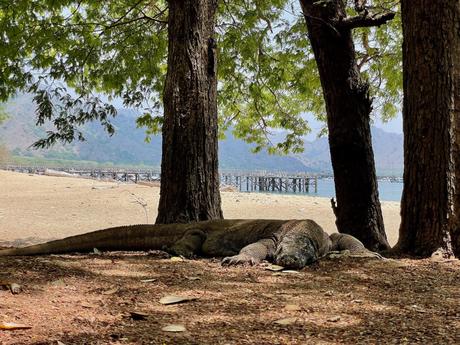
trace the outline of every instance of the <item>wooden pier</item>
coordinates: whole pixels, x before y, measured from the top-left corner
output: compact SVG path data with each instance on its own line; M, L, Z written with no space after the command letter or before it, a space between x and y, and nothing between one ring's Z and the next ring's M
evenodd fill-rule
M48 171L54 171L82 177L98 179L107 179L120 182L130 182L137 183L141 181L159 181L161 173L159 169L136 169L111 167L109 168L89 168L67 167L36 166L32 167L28 166L9 165L0 167L1 169L25 173L36 174L40 174L44 175Z
M239 191L250 192L268 192L291 193L317 193L318 189L318 177L314 175L279 173L275 174L259 173L230 173L222 172L220 178L221 184L235 186Z
M318 193L318 176L299 173L295 174L282 172L275 173L267 172L222 171L220 174L220 181L222 186L234 186L238 191L245 192L267 192L290 193ZM161 173L159 169L137 169L110 167L111 168L92 168L37 166L4 165L0 169L33 174L45 174L51 170L59 172L88 178L101 179L107 179L120 182L137 183L141 181L160 181Z

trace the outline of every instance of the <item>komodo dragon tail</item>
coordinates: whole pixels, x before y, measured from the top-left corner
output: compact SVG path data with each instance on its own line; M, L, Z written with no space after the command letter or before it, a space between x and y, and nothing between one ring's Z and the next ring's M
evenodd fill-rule
M100 250L138 250L159 249L170 246L181 237L186 230L186 227L178 229L177 225L161 225L142 224L138 225L132 225L109 228L88 233L69 237L40 244L19 248L15 248L0 250L0 256L14 256L27 255L54 254L74 252L89 252L96 248Z

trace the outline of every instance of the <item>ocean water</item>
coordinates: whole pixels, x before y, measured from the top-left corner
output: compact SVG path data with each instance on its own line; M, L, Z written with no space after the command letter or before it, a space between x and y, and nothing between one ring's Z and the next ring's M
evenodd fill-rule
M381 201L400 201L402 196L403 182L393 182L386 180L379 180L378 183L379 193L379 197ZM329 178L323 179L318 179L318 184L317 193L314 192L314 188L311 184L309 193L289 193L283 192L280 194L290 194L303 195L325 197L330 198L335 197L335 190L334 183L333 179ZM245 192L245 184L243 183L241 187L243 192ZM279 192L263 191L262 193L281 193Z
M402 182L393 182L386 180L378 180L379 197L381 201L396 201L400 202L402 194L403 184ZM335 197L335 192L334 181L331 179L318 179L318 193L304 193L307 195L326 197L330 198Z

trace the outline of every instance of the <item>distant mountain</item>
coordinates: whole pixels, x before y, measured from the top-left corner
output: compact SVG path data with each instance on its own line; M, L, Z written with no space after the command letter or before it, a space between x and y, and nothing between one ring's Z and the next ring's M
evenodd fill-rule
M402 175L403 169L403 135L396 133L390 133L376 127L371 127L372 137L372 143L374 152L377 174L381 176L394 175ZM304 152L296 156L301 162L315 170L327 172L331 172L332 170L328 139L323 137L311 142L305 142L304 148Z
M111 138L106 134L98 123L90 123L84 126L82 130L86 139L84 142L75 142L65 145L57 144L48 150L35 150L30 148L31 144L39 138L46 136L46 128L35 126L34 111L34 106L29 95L21 95L8 103L5 107L11 118L0 126L0 140L14 155L60 159L95 161L104 163L160 166L161 160L161 136L153 136L150 143L145 142L145 129L137 128L135 122L136 114L132 111L120 109L117 116L112 121L116 129L115 133ZM295 172L310 172L311 170L294 157L284 156L273 156L263 151L254 155L251 151L251 146L240 140L235 139L229 132L227 138L219 142L220 169L256 170L279 170Z
M35 126L34 107L30 95L20 95L5 105L6 110L10 115L10 119L0 125L0 141L15 155L21 156L40 157L51 159L61 159L95 161L103 163L159 166L161 161L161 136L152 137L151 143L146 143L144 130L136 127L135 123L136 113L121 108L113 122L117 132L111 137L106 134L98 123L90 123L84 126L82 130L87 140L83 142L76 142L66 145L58 144L48 150L34 150L28 147L37 139L46 135L46 128ZM266 152L252 153L251 145L233 137L231 133L227 133L227 138L219 142L220 169L284 171L295 172L332 172L327 138L320 138L312 142L305 142L305 150L302 154L287 156L270 155ZM385 132L377 128L373 128L373 142L376 155L377 170L381 175L394 174L399 175L402 171L402 135Z

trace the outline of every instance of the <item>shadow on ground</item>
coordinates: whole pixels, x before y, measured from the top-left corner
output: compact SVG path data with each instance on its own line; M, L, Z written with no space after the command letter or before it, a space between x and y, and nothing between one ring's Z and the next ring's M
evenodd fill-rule
M298 273L271 272L259 267L223 268L217 260L173 261L159 251L149 255L142 253L117 253L102 255L61 255L34 257L0 258L1 277L24 285L24 291L18 295L12 295L7 291L0 291L1 302L0 321L13 321L33 326L30 330L8 332L0 331L1 344L56 344L58 340L65 344L362 344L377 343L382 344L421 343L456 344L460 331L460 310L458 299L460 292L460 265L458 261L442 262L427 260L380 261L357 259L344 259L323 261ZM159 299L167 295L177 295L197 298L182 304L167 306L160 304ZM186 331L177 333L166 332L161 329L170 324L180 324L186 326ZM135 320L130 316L133 311L145 314L145 320ZM276 320L284 320L284 325L278 324Z

